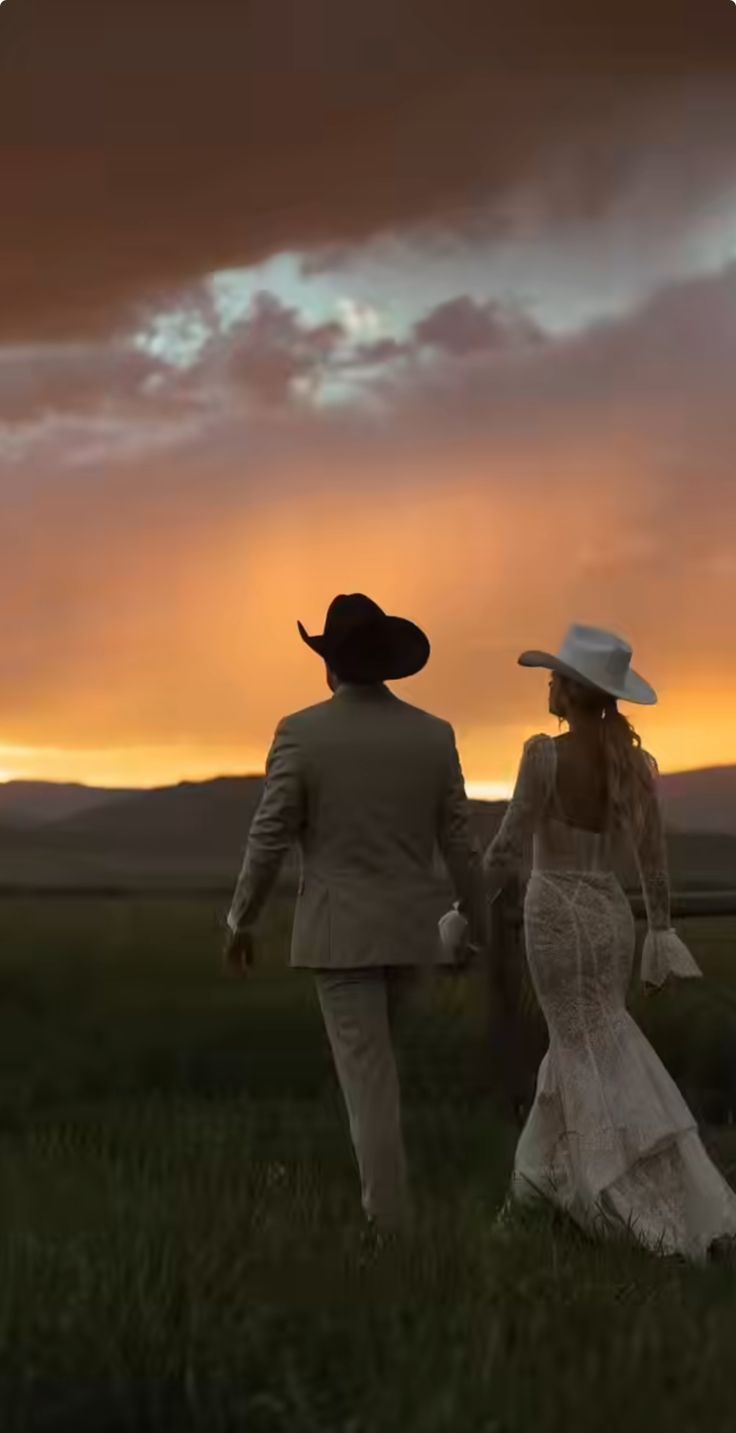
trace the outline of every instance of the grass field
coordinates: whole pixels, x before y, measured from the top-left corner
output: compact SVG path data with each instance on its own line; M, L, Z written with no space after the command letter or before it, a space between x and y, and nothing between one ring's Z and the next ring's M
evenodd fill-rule
M111 1433L146 1430L329 1433L611 1433L615 1430L731 1430L734 1424L730 1361L736 1337L736 1273L653 1259L625 1245L597 1247L547 1215L493 1224L505 1190L516 1131L497 1116L487 1092L481 979L441 981L418 1008L406 1033L404 1064L407 1137L420 1209L413 1240L365 1263L356 1182L343 1116L309 978L285 971L289 908L273 910L252 980L236 985L220 975L218 913L203 903L62 902L0 904L0 1427L3 1433ZM687 932L710 977L701 987L676 990L635 1009L683 1082L719 1089L728 1075L736 1018L736 927L709 921ZM726 1126L713 1145L724 1168L736 1178L736 1132Z

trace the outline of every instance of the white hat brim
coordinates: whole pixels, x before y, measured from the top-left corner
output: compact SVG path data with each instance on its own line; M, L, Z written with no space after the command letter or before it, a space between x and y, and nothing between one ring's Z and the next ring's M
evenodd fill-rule
M530 650L522 653L518 659L518 664L527 667L548 669L619 699L642 705L655 705L658 699L655 690L636 672L630 669L622 687L614 684L603 686L593 681L580 671L561 660L557 655L542 651Z

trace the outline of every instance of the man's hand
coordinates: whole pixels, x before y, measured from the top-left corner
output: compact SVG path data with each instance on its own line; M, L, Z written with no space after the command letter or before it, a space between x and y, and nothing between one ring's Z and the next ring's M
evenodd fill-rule
M226 934L222 957L225 970L232 975L245 976L253 965L254 954L252 933L247 929L234 932L228 927Z
M485 948L467 938L464 944L457 954L455 962L455 969L465 973L477 968L481 963L485 954Z

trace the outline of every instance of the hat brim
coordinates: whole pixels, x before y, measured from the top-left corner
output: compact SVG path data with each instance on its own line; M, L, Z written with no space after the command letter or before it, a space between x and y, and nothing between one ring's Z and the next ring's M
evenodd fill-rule
M322 635L312 636L306 630L301 621L297 621L297 627L302 640L316 653L322 657L324 654L323 650L324 638Z
M581 672L563 661L557 655L542 651L531 650L522 653L518 659L519 665L532 668L542 668L557 672L592 689L632 703L644 705L655 705L658 699L656 692L639 674L630 670L625 681L622 685L611 684L604 686L592 681Z
M297 622L299 634L308 646L328 663L337 676L346 681L365 682L395 680L415 675L427 664L431 650L429 639L417 625L407 619L386 615L359 625L337 642L325 634L309 635L301 622Z

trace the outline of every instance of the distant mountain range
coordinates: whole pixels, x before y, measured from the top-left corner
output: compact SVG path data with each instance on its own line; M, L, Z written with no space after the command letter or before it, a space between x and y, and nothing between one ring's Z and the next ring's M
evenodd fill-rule
M0 825L31 828L62 822L71 830L92 832L99 827L107 832L114 812L116 827L130 828L154 813L157 821L183 820L187 826L205 819L209 828L222 819L223 814L237 807L242 820L244 798L248 812L262 790L263 776L221 777L204 782L182 782L175 786L151 789L89 787L83 784L15 780L0 784ZM675 830L736 834L736 765L663 775L660 781L668 824ZM504 804L475 802L475 806L500 806Z
M97 885L120 882L141 884L229 882L237 873L249 825L263 789L262 776L224 777L147 790L94 788L81 785L15 781L0 785L0 885ZM663 776L662 795L670 832L670 853L675 880L736 888L736 766ZM473 801L471 805L479 837L485 845L498 827L506 803Z
M111 806L142 793L126 788L96 788L77 783L56 783L41 781L13 780L0 784L0 824L31 827L57 820L63 820L101 805Z
M736 765L666 775L661 778L662 797L668 824L673 830L736 834Z
M111 792L88 788L83 799L78 788L68 787L52 794L49 810L55 814L42 816L38 789L26 806L16 784L7 806L2 799L7 789L0 786L0 884L96 884L120 880L154 884L164 881L229 879L239 863L251 820L263 788L263 777L224 777L209 781L139 791ZM63 818L56 814L60 805L67 808Z

